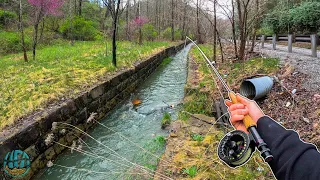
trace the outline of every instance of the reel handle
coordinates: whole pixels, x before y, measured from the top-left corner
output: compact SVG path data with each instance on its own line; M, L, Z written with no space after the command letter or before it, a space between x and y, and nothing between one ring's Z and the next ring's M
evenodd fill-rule
M254 119L250 118L252 117L248 115L245 115L243 121L246 128L246 129L250 129L249 128L254 126L255 127L257 126L256 122L252 120ZM230 93L229 91L229 96L233 104L238 104L237 97L236 99L236 95L232 90Z

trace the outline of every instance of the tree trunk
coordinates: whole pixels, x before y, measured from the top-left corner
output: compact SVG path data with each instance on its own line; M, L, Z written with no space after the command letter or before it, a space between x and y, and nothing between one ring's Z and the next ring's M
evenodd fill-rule
M149 2L150 1L146 0L146 5L147 17L149 17Z
M220 47L221 61L223 64L224 62L224 57L222 44L221 39L221 37L217 29L216 30L217 34Z
M242 10L241 5L242 7L240 0L237 0L238 19L240 35L240 43L239 54L239 58L240 60L244 60L245 52L246 41L245 32L245 28L244 24L245 18L243 13L242 15ZM245 9L243 9L243 12L245 12Z
M200 1L202 0L197 0L197 6L196 4L197 8L196 6L197 10L196 8L197 23L196 21L197 27L197 35L198 43L201 44L203 43L201 35L200 22L200 16L199 18L200 12L199 1Z
M40 37L39 38L39 42L42 42L43 34L45 24L45 20L43 19L41 26Z
M33 42L32 46L33 54L33 60L35 60L36 53L36 49L38 37L38 27L39 23L37 23L34 25L34 29Z
M24 56L24 61L27 62L28 62L28 58L27 56L25 44L24 33L22 21L22 3L21 1L23 0L19 0L19 28L21 36L21 43Z
M119 15L120 0L118 0L116 4L116 6L118 7L114 8L113 21L113 25L112 42L112 53L113 55L112 62L115 67L117 67L116 59L117 59L116 51L117 49L116 43L117 33L117 26ZM112 5L115 6L115 4Z
M174 30L175 32L174 25L174 0L171 0L171 37L172 35L171 40L174 41L175 39L174 34L175 34Z
M235 19L235 13L234 0L232 0L232 24L231 22L232 26L232 30L233 40L235 55L237 59L238 58L238 54L237 39L236 34Z
M252 43L251 47L250 52L253 52L254 51L256 36L259 24L258 24L260 20L260 18L257 18L254 23L255 23L253 28ZM260 17L258 14L259 12L259 0L257 0L255 1L256 5L256 15L258 15Z
M186 27L185 28L186 24L186 20L187 16L186 15L187 8L187 4L185 1L184 12L183 22L182 31L182 35L181 40L184 40L187 35L186 33L186 29L185 31Z
M78 15L81 16L82 14L82 0L79 0L79 4Z
M116 48L117 50L116 43L116 34L117 30L116 32L117 25L117 21L116 19L118 18L115 18L114 23L113 21L113 26L112 41L112 53L113 57L112 62L115 67L117 66L116 61Z
M139 25L139 45L142 45L142 25L143 24ZM140 0L138 2L137 16L140 18L141 18L141 12L140 10L141 6L140 8L141 3L140 5Z
M216 28L217 30L216 22L217 24L216 18L217 14L216 16L216 0L214 0L214 25L213 34L214 32L213 36L214 34L213 47L213 61L217 62L216 61L216 52L217 46L216 48L217 42L217 33Z
M127 4L128 2L128 5L126 11L126 34L127 40L131 41L130 40L130 37L129 33L130 29L129 24L129 10L130 0L128 0Z

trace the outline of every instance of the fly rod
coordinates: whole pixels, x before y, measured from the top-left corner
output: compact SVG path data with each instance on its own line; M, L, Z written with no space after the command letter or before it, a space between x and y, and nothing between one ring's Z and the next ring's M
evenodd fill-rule
M218 149L218 154L219 158L227 164L232 167L237 167L247 162L250 158L256 147L260 152L265 162L269 162L274 159L267 145L264 141L259 134L257 130L257 125L252 119L249 115L246 115L243 120L245 126L249 133L249 137L245 132L237 130L229 133L221 140ZM233 104L238 104L235 92L233 92L221 76L217 69L197 44L190 38L186 36L186 39L190 40L197 48L210 66L213 71L223 86L227 91L230 98Z

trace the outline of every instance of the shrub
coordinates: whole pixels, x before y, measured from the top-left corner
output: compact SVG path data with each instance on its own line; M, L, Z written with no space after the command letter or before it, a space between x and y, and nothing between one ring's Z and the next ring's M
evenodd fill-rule
M67 20L61 25L60 30L64 38L71 39L88 41L92 40L96 40L96 38L99 38L99 32L95 27L93 22L91 21L85 20L84 18L80 17L75 17L75 18L70 21L71 20Z
M10 53L22 52L20 37L20 33L18 32L0 32L0 55L4 55ZM31 49L31 45L32 39L27 36L25 36L25 44L27 49Z
M150 41L151 40L153 41L156 37L157 36L157 32L153 25L151 24L144 24L142 28L143 35L146 39Z
M166 28L161 34L161 37L168 40L171 40L172 36L171 27ZM175 40L181 39L181 31L180 29L176 29L174 34L175 38Z
M1 9L0 10L0 27L3 26L3 27L7 26L10 22L14 21L17 17L16 13L9 11L5 11Z
M161 128L163 129L170 125L171 123L171 118L170 114L166 112L163 117L161 123Z
M267 26L260 28L257 33L257 35L261 35L272 36L274 33L271 27Z
M192 178L194 178L196 176L197 172L197 167L195 166L193 166L189 168L185 168L183 172Z
M299 6L290 10L290 19L292 22L292 23L296 29L302 32L306 32L308 33L312 32L316 32L320 26L320 18L319 20L320 13L319 8L320 10L320 2L304 2Z
M194 134L191 136L194 141L200 142L204 140L204 136L198 134Z

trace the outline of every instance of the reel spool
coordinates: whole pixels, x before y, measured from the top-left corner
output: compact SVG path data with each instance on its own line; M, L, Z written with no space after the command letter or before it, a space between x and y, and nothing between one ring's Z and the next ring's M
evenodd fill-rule
M255 150L255 146L251 139L250 141L249 135L242 131L237 130L235 131L229 132L220 142L218 148L218 155L221 160L231 167L235 167L240 166L244 164L250 159L252 154Z

